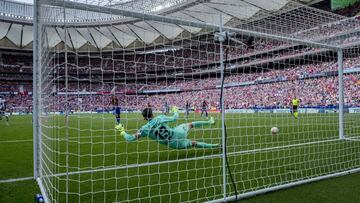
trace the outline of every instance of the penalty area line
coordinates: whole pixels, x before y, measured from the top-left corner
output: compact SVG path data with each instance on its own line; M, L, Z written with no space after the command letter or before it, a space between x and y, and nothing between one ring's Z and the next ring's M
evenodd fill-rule
M23 178L18 178L6 179L0 180L0 183L9 183L23 181L30 180L34 180L34 177L21 177Z

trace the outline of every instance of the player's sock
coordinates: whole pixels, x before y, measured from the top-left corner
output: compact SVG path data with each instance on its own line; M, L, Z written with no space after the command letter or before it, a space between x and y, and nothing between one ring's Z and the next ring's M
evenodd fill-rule
M191 123L193 126L194 127L201 127L201 126L214 124L215 122L212 116L208 121L195 121Z
M117 124L120 124L120 115L116 115L116 118Z
M220 144L210 144L203 142L196 142L196 146L194 147L199 148L216 148L220 146Z
M294 116L297 120L298 116L298 112L294 112Z

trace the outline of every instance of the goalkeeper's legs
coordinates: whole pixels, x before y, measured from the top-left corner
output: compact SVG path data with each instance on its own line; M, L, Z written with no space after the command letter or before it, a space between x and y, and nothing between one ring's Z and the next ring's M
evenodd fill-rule
M182 124L174 128L174 131L177 135L178 140L179 138L187 138L189 130L195 127L199 127L209 125L211 125L215 123L215 121L213 117L212 116L209 120L205 121L196 121L189 123Z
M211 144L203 142L196 141L192 141L191 144L193 147L200 148L216 148L220 147L220 144Z
M169 143L169 147L177 149L182 149L194 147L199 148L217 148L221 145L219 144L211 144L187 139L188 133L191 128L204 126L207 125L211 125L215 123L214 119L212 117L207 121L196 121L189 123L180 125L175 128L174 131L175 132L173 142Z
M211 125L215 123L214 119L213 118L212 116L209 120L205 121L196 121L189 123L189 125L190 129L194 127L199 127L207 125Z

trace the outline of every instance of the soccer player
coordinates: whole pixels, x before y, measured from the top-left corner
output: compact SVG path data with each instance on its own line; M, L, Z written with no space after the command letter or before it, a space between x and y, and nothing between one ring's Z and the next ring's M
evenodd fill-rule
M298 117L298 109L300 101L296 96L292 99L292 115L295 116L293 117L297 119Z
M168 101L165 101L163 109L163 114L167 115L169 112L169 106L167 102Z
M208 114L207 110L208 106L207 102L204 100L202 104L201 115L202 117L205 113L205 115L208 119Z
M212 144L191 140L187 138L190 129L196 127L200 127L206 125L211 125L215 123L213 117L206 121L197 121L183 124L179 125L174 128L170 128L167 123L176 121L179 116L178 109L173 106L172 110L174 114L173 116L169 116L161 115L154 118L151 108L146 108L142 111L142 115L147 122L144 126L139 129L136 134L130 134L126 133L124 128L120 125L116 127L120 132L121 135L129 142L137 140L143 137L148 137L156 141L173 149L184 149L192 147L201 148L218 148L221 146L218 144Z
M185 111L185 117L187 120L190 112L190 105L188 101L186 102Z
M111 100L111 104L113 107L113 112L115 115L116 121L118 126L120 123L120 110L121 110L119 105L119 101L117 97L114 95L112 95Z
M9 116L6 112L6 103L5 99L0 98L0 120L4 119L3 118L4 116L6 120L6 124L9 125Z

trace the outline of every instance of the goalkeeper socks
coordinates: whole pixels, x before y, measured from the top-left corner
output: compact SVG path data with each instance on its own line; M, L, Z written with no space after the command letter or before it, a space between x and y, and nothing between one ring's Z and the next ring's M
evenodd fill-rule
M191 123L193 127L200 127L205 125L209 125L212 123L208 121L195 121Z
M298 116L298 112L294 112L294 116L297 120Z
M196 142L196 146L194 147L199 148L216 148L220 146L219 144L210 144L203 142Z

